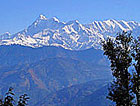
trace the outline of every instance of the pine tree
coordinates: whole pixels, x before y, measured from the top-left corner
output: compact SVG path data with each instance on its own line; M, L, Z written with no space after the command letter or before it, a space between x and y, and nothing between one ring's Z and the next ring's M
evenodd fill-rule
M14 99L14 95L16 94L13 93L13 89L11 86L5 96L4 101L2 97L0 100L0 106L26 106L29 99L28 95L26 94L21 95L19 98L18 104L17 105L15 100Z
M6 96L4 100L4 106L14 106L14 102L15 102L13 97L15 94L13 92L13 88L11 86L6 94Z
M18 105L16 106L26 106L29 99L30 99L27 94L24 94L19 97Z
M106 55L107 56L111 63L111 67L112 73L114 77L112 78L114 78L109 89L109 92L107 98L111 100L116 103L116 106L132 106L132 101L134 98L133 94L131 92L131 74L129 72L129 67L130 67L132 62L131 49L130 49L132 42L132 38L131 33L123 32L121 33L119 33L115 40L109 38L104 42L103 43L104 55Z

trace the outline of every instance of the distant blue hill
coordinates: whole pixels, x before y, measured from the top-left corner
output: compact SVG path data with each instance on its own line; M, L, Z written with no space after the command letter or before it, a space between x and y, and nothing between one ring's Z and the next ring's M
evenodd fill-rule
M106 80L95 80L88 82L71 86L72 87L65 88L56 92L52 93L46 97L44 98L36 104L34 106L40 105L43 106L50 106L48 105L55 106L107 106L112 103L108 100L106 98L108 91L107 92L108 87L108 83L110 83Z
M0 84L1 86L0 93L3 94L7 91L8 88L12 86L14 89L15 87L15 92L19 95L25 92L32 98L29 102L30 106L33 106L44 98L47 100L50 94L55 93L53 92L58 92L64 89L71 88L73 86L75 86L80 93L80 89L87 89L82 86L80 84L86 83L90 81L94 81L89 85L91 86L86 85L87 88L92 86L91 85L93 84L93 86L97 84L97 88L102 88L104 84L105 84L111 80L111 74L108 62L104 56L102 51L91 48L92 49L77 51L72 51L64 49L60 47L46 47L36 48L36 49L28 47L17 45L13 45L9 46L0 46ZM94 89L93 89L94 92L96 88L96 85ZM69 94L71 95L74 93L72 92ZM73 97L73 99L79 99L74 97ZM62 94L61 96L66 96Z

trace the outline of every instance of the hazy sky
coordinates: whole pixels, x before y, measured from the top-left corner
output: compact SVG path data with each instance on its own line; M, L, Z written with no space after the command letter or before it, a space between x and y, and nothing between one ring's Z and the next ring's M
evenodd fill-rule
M77 19L78 20L82 23L91 23L92 21L99 20L113 19L120 20L124 19L125 20L132 20L140 22L140 0L0 0L0 34L7 32L15 33L25 28L31 24L40 14L44 14L45 16L49 18L55 16L61 21L68 21Z

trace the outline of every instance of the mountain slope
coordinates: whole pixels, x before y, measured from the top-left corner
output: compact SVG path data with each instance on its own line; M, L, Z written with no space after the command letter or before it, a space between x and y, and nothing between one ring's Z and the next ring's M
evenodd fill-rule
M134 35L134 36L138 36L140 33L140 24L136 22L132 21L125 21L121 20L121 21L112 20L100 21L96 21L92 23L88 24L80 24L77 20L66 22L61 22L55 17L48 19L45 16L41 15L29 26L29 27L15 34L11 35L8 33L4 34L0 36L0 45L7 45L16 44L33 47L33 48L45 46L58 46L62 47L66 49L73 50L83 50L88 49L93 47L97 49L101 48L100 42L109 36L114 37L118 32L127 31L132 31Z
M106 99L107 91L107 87L108 81L106 80L95 80L88 82L84 83L71 86L72 87L65 88L56 92L50 94L44 98L36 104L35 105L35 106L39 105L44 106L105 106L109 105L110 102Z
M3 94L9 87L13 87L15 89L16 93L16 94L20 94L24 92L26 92L31 98L30 102L29 102L31 106L42 100L42 98L44 98L51 93L55 92L62 89L76 85L81 83L85 83L89 81L96 80L102 80L104 84L104 80L110 81L111 79L111 74L106 60L103 56L101 50L90 49L88 50L75 51L67 50L63 48L59 47L48 47L34 48L23 46L16 45L12 45L10 46L0 46L0 85L1 83L0 92Z
M13 45L9 46L3 45L4 46L0 46L0 64L4 66L11 66L19 64L19 65L25 63L23 64L28 64L36 62L43 60L47 58L55 58L59 57L66 58L70 58L72 59L81 61L89 63L89 62L96 65L96 64L101 65L107 66L107 61L103 55L102 56L103 52L101 50L97 50L93 48L87 50L75 51L67 50L61 47L48 47L34 48L23 46L17 45Z

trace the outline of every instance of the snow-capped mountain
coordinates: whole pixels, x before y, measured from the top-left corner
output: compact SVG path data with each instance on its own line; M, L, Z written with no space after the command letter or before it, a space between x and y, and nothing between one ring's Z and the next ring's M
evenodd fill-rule
M32 24L27 28L15 34L6 33L2 35L0 35L0 45L7 45L16 44L33 47L33 48L45 46L60 46L66 49L73 50L80 50L87 49L93 47L97 49L101 48L100 44L101 40L103 40L107 37L109 36L114 37L118 32L127 31L132 31L134 36L139 36L140 34L140 23L132 21L122 21L124 20L118 21L114 20L98 21L94 21L93 23L87 24L82 24L77 21L77 20L66 22L61 22L55 17L49 19L42 15L40 15L33 24Z

